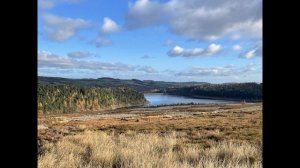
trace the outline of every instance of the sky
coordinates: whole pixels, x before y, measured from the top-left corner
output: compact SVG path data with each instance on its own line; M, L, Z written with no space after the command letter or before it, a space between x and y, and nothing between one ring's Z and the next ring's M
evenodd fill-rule
M95 78L108 77L124 79L132 79L181 82L191 81L217 83L238 82L262 82L262 0L256 0L136 0L38 0L38 76L45 76L75 78Z

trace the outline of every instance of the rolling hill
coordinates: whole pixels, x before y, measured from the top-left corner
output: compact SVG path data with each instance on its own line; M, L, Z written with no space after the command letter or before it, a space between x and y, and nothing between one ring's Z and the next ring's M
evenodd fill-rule
M56 77L47 77L39 76L38 79L38 83L40 84L55 85L73 85L79 87L85 88L94 87L113 87L111 88L120 87L128 87L136 90L140 92L156 92L167 89L168 88L180 87L193 86L207 84L209 83L204 82L169 82L159 81L147 80L127 79L123 79L107 78L107 77L95 79L72 79Z

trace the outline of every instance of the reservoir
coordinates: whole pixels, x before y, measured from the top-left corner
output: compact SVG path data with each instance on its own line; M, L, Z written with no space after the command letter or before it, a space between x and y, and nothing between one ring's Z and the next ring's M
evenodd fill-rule
M186 104L189 103L198 103L205 104L216 103L220 104L229 103L236 103L236 101L223 100L209 99L203 99L184 97L182 96L170 95L159 93L145 93L144 95L145 97L149 102L150 103L145 106L147 106L166 105L182 103Z

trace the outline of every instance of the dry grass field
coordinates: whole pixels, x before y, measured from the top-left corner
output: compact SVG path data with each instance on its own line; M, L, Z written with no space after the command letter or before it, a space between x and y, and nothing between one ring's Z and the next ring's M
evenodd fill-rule
M261 145L262 145L262 103L247 103L245 104L209 105L194 105L172 106L153 108L126 108L96 113L84 113L53 115L41 115L38 119L38 135L39 149L38 164L39 168L54 167L62 168L75 167L89 168L94 167L110 167L114 168L121 167L128 167L132 168L149 167L175 168L196 167L203 168L220 167L233 168L231 167L251 168L262 167Z

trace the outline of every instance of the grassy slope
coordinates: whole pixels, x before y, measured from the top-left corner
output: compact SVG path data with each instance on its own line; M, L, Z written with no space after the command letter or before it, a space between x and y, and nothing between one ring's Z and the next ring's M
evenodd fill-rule
M140 168L164 167L165 168L184 168L197 167L201 168L230 167L249 168L247 167L257 168L261 167L261 151L259 146L247 143L228 142L212 143L211 147L206 149L200 148L196 145L192 146L185 146L182 138L177 137L175 133L162 136L156 133L146 134L138 134L129 131L127 135L120 135L108 134L104 132L95 132L87 131L77 135L65 137L56 144L49 144L45 147L47 152L39 158L38 163L40 168L54 167L61 168L71 168L75 167L90 168L98 167L107 168L121 167Z
M54 165L58 167L71 167L75 166L88 167L110 167L123 165L125 167L201 167L209 168L214 167L261 167L262 116L261 105L259 102L254 104L218 105L197 105L151 108L144 109L144 108L120 109L101 114L71 114L44 116L39 117L39 124L49 128L39 130L39 140L41 152L39 158L39 167L50 167Z

